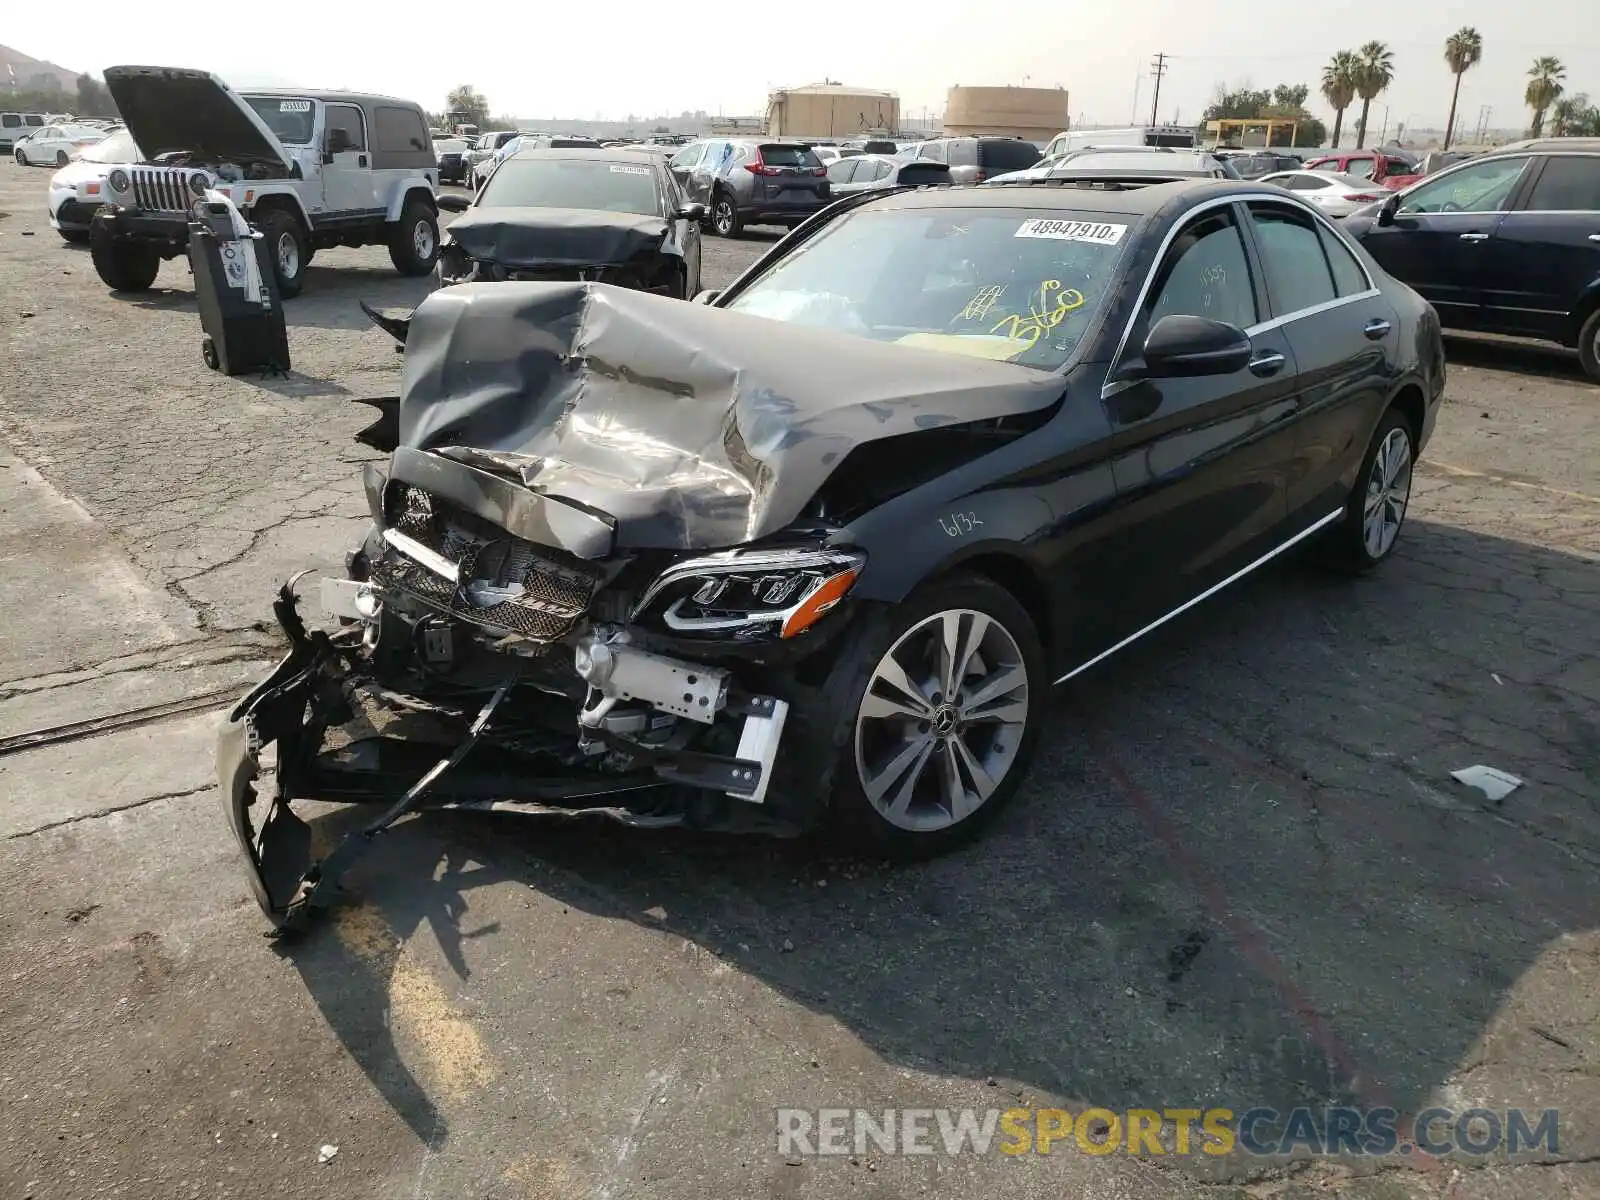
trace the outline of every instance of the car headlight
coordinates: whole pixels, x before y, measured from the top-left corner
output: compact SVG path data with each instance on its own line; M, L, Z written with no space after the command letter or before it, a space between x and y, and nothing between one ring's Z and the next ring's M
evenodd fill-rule
M205 173L196 171L189 176L188 185L191 192L198 197L203 196L209 185L209 178Z
M447 241L440 248L438 259L439 274L442 282L453 283L467 282L477 277L479 264L468 256L456 243Z
M864 568L867 556L859 551L793 548L768 550L735 550L683 561L664 571L650 586L633 610L633 618L657 621L673 634L731 634L738 638L766 637L791 638L807 629L844 599Z
M127 172L121 169L116 169L109 174L107 182L111 190L119 193L124 192L128 189L130 180Z

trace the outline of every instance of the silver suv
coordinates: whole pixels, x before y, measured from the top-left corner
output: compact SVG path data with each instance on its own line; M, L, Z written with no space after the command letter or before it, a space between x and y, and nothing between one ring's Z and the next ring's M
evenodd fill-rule
M397 271L418 277L431 273L438 254L437 164L423 111L412 101L346 92L263 90L236 93L210 72L180 68L120 66L105 71L106 84L143 156L140 162L112 166L105 178L104 203L90 227L92 259L102 280L116 291L144 291L152 285L162 261L185 254L192 210L208 189L221 190L268 239L280 294L296 296L314 252L339 246L387 245Z

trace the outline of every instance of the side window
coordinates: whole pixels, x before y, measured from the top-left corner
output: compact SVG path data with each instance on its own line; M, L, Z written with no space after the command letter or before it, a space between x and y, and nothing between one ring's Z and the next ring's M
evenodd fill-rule
M1337 292L1340 297L1356 295L1370 290L1372 286L1363 268L1354 254L1336 234L1319 225L1317 231L1321 238L1332 272Z
M1211 211L1193 220L1175 238L1157 280L1153 301L1148 306L1147 325L1169 315L1190 315L1228 322L1245 329L1257 324L1259 318L1242 238L1230 208Z
M1308 169L1318 172L1333 174L1341 173L1341 164L1337 159L1316 164Z
M1274 205L1257 203L1250 206L1276 316L1283 316L1335 300L1337 294L1332 273L1314 220L1310 216Z
M23 124L21 116L16 114L4 114L0 119L0 127L7 128L21 128Z
M1600 156L1555 156L1547 159L1525 206L1529 211L1564 212L1600 212Z
M1523 156L1490 159L1474 162L1416 186L1406 194L1397 211L1401 214L1467 212L1491 212L1504 210L1529 160Z
M669 164L671 167L681 170L687 170L695 166L700 160L704 153L705 143L692 143L674 155Z
M930 161L946 163L946 143L934 141L924 144L919 153L919 158Z
M420 113L415 110L391 105L376 106L373 116L374 126L373 135L376 149L385 152L403 152L426 150L428 143L426 126Z
M1357 178L1370 181L1374 178L1377 168L1377 159L1370 157L1350 159L1345 173Z
M869 181L877 181L885 179L892 170L892 164L882 160L877 160L870 163L870 174L864 177Z
M830 182L842 184L850 182L858 164L858 160L852 159L838 159L827 167L827 174Z
M337 135L342 130L345 140L343 146L344 151L363 151L367 149L362 115L358 107L342 104L327 104L325 108L328 145L332 146Z

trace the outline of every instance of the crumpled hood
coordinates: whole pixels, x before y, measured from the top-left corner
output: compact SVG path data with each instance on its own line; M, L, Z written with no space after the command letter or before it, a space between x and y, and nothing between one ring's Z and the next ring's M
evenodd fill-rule
M1039 411L1058 401L1066 385L1059 375L1021 366L878 342L595 283L493 283L456 285L433 293L414 311L408 335L399 407L399 444L494 468L540 493L598 510L615 519L617 548L711 549L736 545L775 533L794 521L850 450L861 443L927 429Z
M134 141L149 159L174 151L187 151L207 158L224 161L270 161L280 166L287 177L292 165L291 157L261 118L217 76L205 71L183 68L143 66L113 66L104 71L106 85Z
M463 213L447 227L449 236L470 257L508 267L571 266L622 263L659 249L668 226L664 218L602 211L539 208L474 206Z

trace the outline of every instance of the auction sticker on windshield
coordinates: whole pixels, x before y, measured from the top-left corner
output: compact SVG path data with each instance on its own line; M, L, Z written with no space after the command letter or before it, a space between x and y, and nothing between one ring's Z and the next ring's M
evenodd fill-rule
M310 112L312 103L308 100L282 100L279 106L279 111L287 113L294 112Z
M611 173L621 173L635 175L650 175L650 169L646 167L616 164L612 164L610 168Z
M1111 246L1119 244L1128 227L1124 224L1118 224L1040 219L1033 219L1022 222L1014 237L1046 238Z

